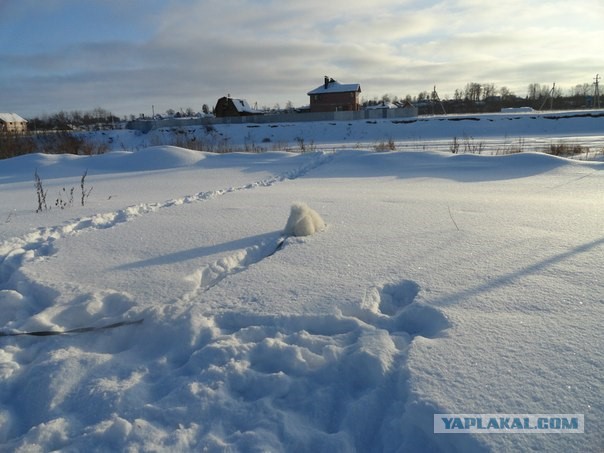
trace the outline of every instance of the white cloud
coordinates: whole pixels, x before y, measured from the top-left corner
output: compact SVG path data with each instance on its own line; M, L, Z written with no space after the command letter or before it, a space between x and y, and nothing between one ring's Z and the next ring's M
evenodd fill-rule
M90 108L100 104L123 114L149 110L151 104L164 104L161 108L200 107L201 102L211 104L226 92L266 106L291 100L298 105L308 102L305 92L320 84L324 73L344 82L360 82L366 98L391 93L401 96L439 87L439 92L451 93L469 82L494 83L522 94L529 83L556 83L567 86L591 81L595 73L604 72L599 55L604 34L601 30L604 8L600 1L578 0L570 4L561 1L507 0L486 3L478 0L435 1L408 1L310 0L285 2L273 0L146 1L146 8L135 8L130 2L112 1L87 3L120 18L118 28L130 23L140 34L108 33L106 24L100 34L44 51L31 47L18 56L0 50L0 89L7 94L7 108L34 113L61 109ZM53 2L52 18L56 18L57 8L64 7L65 20L88 21L94 29L94 15L75 18L69 16L71 0ZM10 2L11 20L23 20L23 9ZM51 10L37 10L39 22Z

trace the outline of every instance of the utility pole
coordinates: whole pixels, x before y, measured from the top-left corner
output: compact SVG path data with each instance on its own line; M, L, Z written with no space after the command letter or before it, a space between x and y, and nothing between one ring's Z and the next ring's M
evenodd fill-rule
M553 83L553 84L550 96L550 110L553 110L553 105L555 90L555 83Z
M444 115L446 112L444 106L441 101L436 90L436 86L434 86L433 91L431 97L432 102L432 106L433 114L435 113L434 111L434 107L433 103L437 101L440 105Z
M555 89L555 83L553 83L552 89L549 91L542 104L539 110L543 110L543 108L548 99L550 100L550 110L553 110L553 104Z
M597 74L594 80L595 80L594 85L594 108L600 108L600 101L599 82L599 74Z

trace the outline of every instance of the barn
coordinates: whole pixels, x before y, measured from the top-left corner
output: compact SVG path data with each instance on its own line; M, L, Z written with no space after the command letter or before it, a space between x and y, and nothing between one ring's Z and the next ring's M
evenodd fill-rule
M242 99L235 99L228 96L218 99L218 100L214 110L215 117L227 117L246 116L263 114L262 112L254 109L250 106L246 100Z
M27 121L17 114L15 113L0 113L0 132L11 133L23 133L27 132Z
M325 75L323 84L307 93L310 97L310 112L356 111L360 110L359 96L361 92L360 84L343 84Z

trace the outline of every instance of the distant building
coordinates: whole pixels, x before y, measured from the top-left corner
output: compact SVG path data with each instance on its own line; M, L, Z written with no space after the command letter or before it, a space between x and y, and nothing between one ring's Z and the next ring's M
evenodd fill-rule
M364 110L373 110L390 109L394 109L400 107L392 103L384 101L380 101L379 103L371 105L367 105Z
M236 99L226 96L228 97L223 97L218 100L214 110L215 117L227 117L246 116L263 114L264 113L251 107L246 100L240 99Z
M342 84L329 77L325 76L323 85L322 85L306 93L310 96L310 112L356 111L360 110L359 96L361 89L359 84Z
M23 133L27 132L27 121L17 114L15 113L0 113L0 132L17 133Z

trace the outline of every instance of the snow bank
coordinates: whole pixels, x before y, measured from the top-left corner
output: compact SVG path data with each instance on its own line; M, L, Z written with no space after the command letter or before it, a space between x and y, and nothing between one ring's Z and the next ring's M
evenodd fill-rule
M533 108L529 107L519 107L515 108L502 108L501 111L503 113L531 113L536 111Z
M157 146L142 149L138 151L115 151L99 155L87 156L39 154L29 154L2 161L0 168L0 181L5 182L31 181L34 170L38 170L43 180L49 179L81 176L85 170L90 169L94 174L105 173L130 173L158 170L166 170L192 166L206 158L208 154L171 146Z

